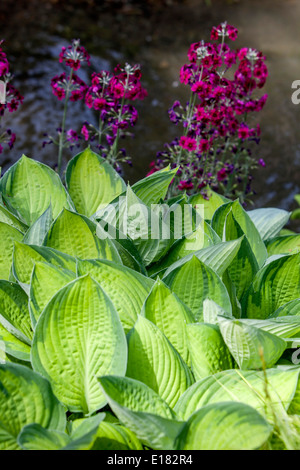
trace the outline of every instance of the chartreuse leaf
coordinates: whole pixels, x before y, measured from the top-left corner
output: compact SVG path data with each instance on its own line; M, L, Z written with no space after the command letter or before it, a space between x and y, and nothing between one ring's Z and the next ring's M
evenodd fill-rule
M300 253L294 255L284 256L269 263L257 273L251 286L242 300L243 316L250 318L257 318L266 319L280 307L290 301L299 297L300 279Z
M89 147L73 157L68 164L66 172L66 181L68 190L76 209L80 213L89 217L95 213L99 208L104 207L126 190L126 186L123 180L115 170L99 155L95 153Z
M45 245L72 256L83 258L109 259L117 262L121 262L120 257L113 243L109 238L101 239L96 236L96 225L84 216L75 213L68 210L64 209L60 214L51 227L45 240Z
M292 254L296 253L300 251L300 234L291 235L281 236L269 239L266 241L266 245L268 252L269 256L273 255L282 254Z
M43 427L39 424L34 424L25 425L18 437L17 441L20 447L24 450L59 450L65 447L70 441L70 436L64 432L59 431L51 429L47 429Z
M87 275L71 282L57 292L47 305L37 323L32 346L32 363L35 370L39 372L50 380L55 394L71 411L88 414L104 406L106 401L98 386L96 378L97 375L113 373L121 375L125 374L127 359L127 350L124 332L116 311L110 299L95 280Z
M300 331L300 320L299 318L291 316L286 317L270 318L266 320L254 319L243 319L239 320L244 324L258 328L284 339L290 338L299 335Z
M10 212L0 203L0 222L3 222L15 228L21 232L24 233L28 230L28 226L21 221L15 216Z
M144 382L156 392L172 407L183 393L193 382L193 377L188 367L175 349L157 326L142 316L139 316L134 327L128 334L128 355L127 376Z
M204 212L204 218L207 220L211 220L216 210L222 205L231 201L223 196L215 192L209 188L206 188L206 196L204 197L201 193L194 195L189 198L189 203L193 205L196 210L201 210L201 212Z
M163 399L150 388L138 381L128 378L122 378L109 376L99 378L100 384L110 406L113 411L119 419L121 423L133 432L143 444L153 449L165 450L174 448L175 437L182 427L182 423L174 419L175 415Z
M81 276L89 273L101 286L111 299L118 313L123 326L126 333L133 327L138 315L141 311L142 306L154 283L153 280L127 267L104 260L78 260L77 269L78 275Z
M34 265L37 262L46 262L74 272L76 271L76 260L71 256L51 248L34 245L29 245L19 242L15 242L12 271L16 279L23 288L29 293L29 286Z
M82 419L78 426L72 427L71 440L62 450L90 450L96 437L99 426L105 417L105 413L97 413L96 415L88 418Z
M27 367L9 363L0 365L0 449L5 450L14 450L19 448L17 441L17 437L24 426L35 423L40 425L48 429L53 429L59 431L64 431L66 423L66 417L64 408L55 396L54 396L49 382L38 374Z
M56 218L64 207L69 207L69 203L67 197L67 193L57 173L49 167L23 155L4 175L0 181L0 189L4 201L9 210L19 217L25 223L30 226L44 213L51 203L54 218Z
M190 353L193 373L196 380L199 380L205 377L221 371L234 368L234 361L227 346L226 345L221 334L218 326L205 323L188 324L186 327L188 339L188 345Z
M255 450L260 448L268 439L272 431L272 426L253 408L243 403L227 402L223 402L205 406L193 414L184 426L177 439L177 449L182 450Z
M266 331L244 323L238 320L231 320L219 317L219 326L224 340L229 350L241 369L245 370L250 369L261 369L265 364L265 367L270 368L277 362L286 348L286 342L277 336Z
M32 330L30 317L28 309L28 297L19 285L5 280L0 280L0 322L5 329L20 340L30 345L33 334Z
M137 196L148 206L152 204L158 204L160 201L165 199L169 186L174 178L179 168L176 168L171 170L167 167L163 169L154 173L139 181L132 186L132 189Z
M46 210L32 225L26 233L23 240L23 243L42 246L47 233L49 230L53 220L52 213L52 209L51 204Z
M22 341L12 334L5 328L4 328L0 322L0 350L10 355L19 360L23 361L30 362L30 356L31 350L30 346L26 343Z
M24 235L17 229L3 222L0 222L0 278L9 280L11 266L12 262L12 257L14 246L15 241L21 241Z
M203 314L203 301L207 298L213 300L225 310L229 313L231 313L231 305L228 293L225 286L218 275L208 266L201 261L195 255L193 258L177 268L173 270L162 279L171 289L190 309L193 313L196 321L202 320Z
M186 324L194 321L192 312L188 308L162 281L158 279L152 288L143 306L142 314L159 328L179 353L183 359L188 364L189 362L189 353L187 345Z
M300 317L300 298L298 298L288 302L277 309L270 317L271 318L275 317L277 318L289 316L293 316L295 320L299 317Z
M233 202L229 202L223 205L218 208L213 216L212 221L212 227L222 239L226 236L226 231L224 234L224 227L226 222L226 218L229 212L232 211L232 214L244 233L245 233L251 248L256 258L259 268L263 265L267 257L267 251L261 236L255 225L248 214L241 205L238 200Z
M215 324L213 325L218 325L218 315L221 315L230 318L235 318L230 314L226 312L218 305L213 301L208 298L204 300L203 305L203 319L204 323Z
M235 287L238 300L241 300L245 292L250 286L255 275L259 268L256 259L246 236L243 236L238 253L228 267L228 274ZM232 210L227 213L224 229L226 240L233 240L242 237L244 233L234 216Z
M291 213L281 209L273 208L261 208L247 212L253 222L258 230L263 240L266 240L270 238L276 237L289 220Z
M296 392L299 375L299 368L289 369L290 370L270 369L263 371L249 371L231 370L223 371L205 378L191 386L180 398L175 407L175 411L180 419L186 420L196 411L206 405L216 403L227 401L241 402L253 407L271 422L274 418L268 407L267 403L269 399L266 398L266 387L265 372L267 378L268 393L274 410L281 411L283 406L287 410L292 402Z
M129 429L123 426L116 424L103 421L100 425L97 431L96 437L92 446L90 450L143 450L143 447L141 443L134 433Z
M52 297L57 291L68 283L75 279L76 275L71 271L65 269L48 263L38 262L34 265L32 273L30 286L29 299L29 307L32 324L35 325L42 311Z

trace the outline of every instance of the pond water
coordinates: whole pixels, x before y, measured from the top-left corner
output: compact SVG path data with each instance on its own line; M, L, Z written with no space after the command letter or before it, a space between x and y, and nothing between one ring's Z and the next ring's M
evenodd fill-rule
M211 27L225 20L239 29L239 39L235 43L237 47L247 46L261 50L266 55L269 74L265 90L269 95L266 107L257 117L262 129L261 143L257 149L257 157L265 160L267 167L256 172L254 187L257 193L254 199L254 207L279 207L289 210L294 208L293 196L300 191L300 106L291 103L292 82L300 78L300 0L242 0L238 1L214 0L195 0L101 1L69 1L21 0L15 1L1 0L0 11L1 35L6 41L5 49L10 60L15 77L14 83L25 97L24 105L15 113L6 116L4 125L13 129L18 134L14 149L0 155L0 164L4 170L24 153L53 167L56 161L57 149L53 146L42 147L44 132L53 133L60 124L62 113L62 103L57 101L51 92L50 81L52 76L62 71L57 59L61 47L70 43L72 38L79 38L92 57L91 70L98 71L103 68L112 69L116 64L128 62L141 64L143 76L142 82L148 91L148 98L137 104L139 115L138 124L135 128L135 138L123 142L133 160L133 168L124 168L124 178L131 183L144 176L157 151L162 150L165 142L169 142L177 135L178 129L169 122L167 111L175 99L187 100L186 89L179 84L179 69L186 61L186 54L190 43L209 38ZM85 120L95 120L94 116L79 103L74 103L70 109L70 119L68 125L75 128ZM64 164L73 154L66 152ZM87 78L87 70L83 69L82 78Z

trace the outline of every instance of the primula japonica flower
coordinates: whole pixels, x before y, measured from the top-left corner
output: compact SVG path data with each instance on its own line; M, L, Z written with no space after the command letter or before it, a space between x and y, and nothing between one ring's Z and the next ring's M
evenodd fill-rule
M90 57L85 48L80 45L80 39L75 40L75 38L72 42L72 44L67 47L63 47L59 55L59 62L62 63L76 71L80 68L82 63L86 61L89 66L90 64Z
M79 78L78 75L74 74L67 76L64 71L62 74L54 76L51 80L51 85L53 94L60 100L64 100L66 97L66 93L68 89L69 93L69 97L70 101L78 101L84 99L87 88L87 86L84 81Z

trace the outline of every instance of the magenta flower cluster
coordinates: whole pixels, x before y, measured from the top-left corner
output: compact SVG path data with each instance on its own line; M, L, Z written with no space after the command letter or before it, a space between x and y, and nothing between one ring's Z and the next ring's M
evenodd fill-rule
M3 40L0 43L0 80L6 84L6 90L5 103L0 104L0 120L4 115L6 110L11 113L17 110L22 103L24 99L20 92L10 83L13 77L10 72L10 66L6 54L3 50L2 46ZM3 151L3 144L7 144L10 149L12 148L15 142L16 138L16 134L9 129L4 130L6 131L0 132L0 153L4 152Z
M250 194L251 172L258 164L264 166L263 160L252 156L250 146L252 142L258 143L260 138L260 128L258 124L250 126L248 114L262 111L268 95L264 94L258 98L254 97L254 92L264 86L268 73L263 53L250 48L234 50L225 43L227 37L233 42L237 37L238 30L224 22L211 30L211 42L202 41L191 44L187 54L189 62L180 69L180 81L190 89L190 101L184 106L176 100L169 111L170 120L177 125L181 125L183 130L182 135L166 146L166 150L158 153L156 161L151 163L150 174L169 164L173 167L180 167L174 182L174 192L185 190L191 192L204 189L209 186L230 196Z

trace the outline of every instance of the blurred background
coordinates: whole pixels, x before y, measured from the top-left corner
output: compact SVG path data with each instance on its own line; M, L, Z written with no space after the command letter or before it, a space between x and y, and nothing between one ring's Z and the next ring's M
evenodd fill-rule
M257 157L265 160L267 166L256 171L254 186L257 194L253 197L254 207L279 207L290 211L296 207L293 197L300 192L300 106L292 103L292 82L300 79L300 0L102 0L64 0L1 0L0 10L1 38L5 39L5 49L15 78L13 83L25 97L24 103L16 113L6 115L3 124L5 128L10 127L17 135L17 140L12 151L5 150L0 156L0 165L4 171L24 153L29 156L54 167L57 159L57 149L54 145L43 148L44 133L54 134L61 121L63 104L52 95L50 84L51 77L63 71L58 56L62 46L67 46L73 38L79 38L91 56L91 68L81 70L81 77L87 80L91 71L111 70L119 63L140 63L142 70L142 84L148 91L148 96L144 101L135 103L139 113L139 120L134 130L135 137L123 142L133 162L133 167L124 167L124 179L132 183L145 176L149 169L149 164L164 145L178 135L179 131L169 120L167 111L176 99L188 100L188 89L179 83L179 69L187 60L187 53L190 43L203 39L209 40L211 27L225 21L239 29L238 40L234 43L234 47L251 47L262 51L267 58L269 77L263 91L269 95L266 106L255 118L260 123L262 132L261 142L257 149ZM78 128L83 121L96 119L81 103L70 103L68 127ZM64 164L72 157L72 153L66 150ZM75 155L79 149L72 149Z

